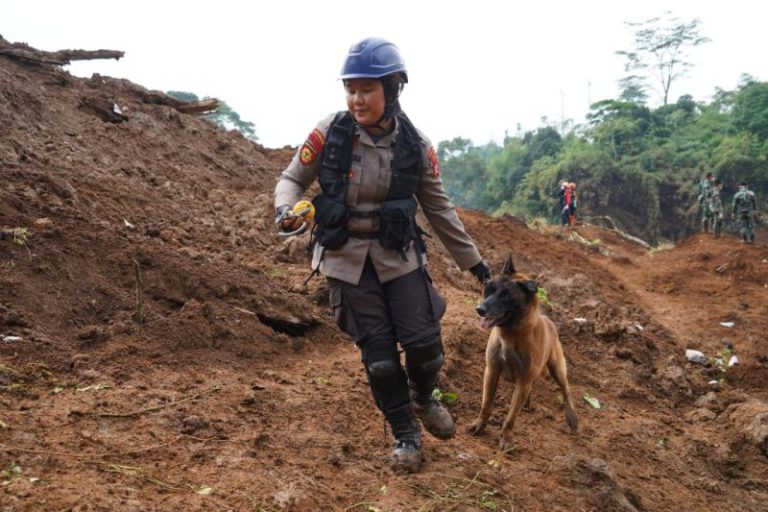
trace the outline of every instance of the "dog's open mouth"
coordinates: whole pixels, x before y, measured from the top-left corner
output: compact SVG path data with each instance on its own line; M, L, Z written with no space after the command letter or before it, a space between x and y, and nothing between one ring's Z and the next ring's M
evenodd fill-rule
M482 329L486 329L487 330L492 328L499 323L500 319L496 319L488 317L481 317L480 326Z

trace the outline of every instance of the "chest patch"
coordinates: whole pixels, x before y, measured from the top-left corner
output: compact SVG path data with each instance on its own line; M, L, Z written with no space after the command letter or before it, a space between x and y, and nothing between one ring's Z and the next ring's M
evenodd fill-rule
M428 157L432 171L432 175L437 178L440 174L440 170L438 158L435 150L433 145L431 146L428 153Z
M323 149L325 142L325 137L319 129L315 128L309 135L301 148L299 158L301 164L305 166L311 164L316 160L317 156Z

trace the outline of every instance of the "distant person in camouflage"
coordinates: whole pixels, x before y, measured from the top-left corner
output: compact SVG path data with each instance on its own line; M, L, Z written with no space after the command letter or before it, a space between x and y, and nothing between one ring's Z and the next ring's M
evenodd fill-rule
M712 214L712 232L715 238L719 238L722 233L723 221L724 214L723 209L723 204L721 195L722 181L718 179L719 180L715 180L710 201L709 209Z
M739 222L741 239L742 243L754 243L754 217L757 211L756 198L754 192L748 189L746 182L741 182L738 190L734 197L732 212L733 217L738 217Z
M705 176L699 183L699 194L698 198L701 221L701 228L702 232L708 232L711 230L713 222L713 215L710 208L713 190L714 188L714 176L712 172L707 172Z

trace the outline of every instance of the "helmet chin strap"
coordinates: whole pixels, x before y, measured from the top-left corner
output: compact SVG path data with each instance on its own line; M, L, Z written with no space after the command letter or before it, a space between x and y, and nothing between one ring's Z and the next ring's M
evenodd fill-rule
M364 128L376 128L386 132L386 127L383 123L387 120L392 118L388 117L386 113L386 108L385 111L382 115L375 123L371 124L364 124L359 122L355 120L355 123Z

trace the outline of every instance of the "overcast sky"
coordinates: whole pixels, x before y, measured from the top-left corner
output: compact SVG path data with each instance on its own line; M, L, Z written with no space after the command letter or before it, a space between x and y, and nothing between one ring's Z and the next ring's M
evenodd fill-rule
M689 77L672 86L671 101L688 92L698 101L708 101L716 88L735 89L743 72L768 81L768 39L765 35L768 3L759 0L719 2L678 0L631 2L587 0L541 0L537 2L392 0L379 2L280 0L265 2L230 1L204 2L167 0L99 1L71 0L0 0L0 35L12 42L24 42L43 50L103 48L126 51L122 60L78 62L67 68L76 76L90 76L93 72L130 80L150 89L187 91L223 99L246 120L253 122L261 143L269 147L300 145L319 119L345 107L344 92L337 78L349 45L369 35L387 38L400 47L411 79L400 100L406 113L435 143L461 135L479 145L503 139L505 133L538 128L543 116L558 124L563 119L583 122L589 102L618 96L617 80L623 76L623 60L613 52L632 47L634 31L623 22L645 20L669 12L686 21L698 17L702 22L699 32L713 41L692 51L694 66Z

